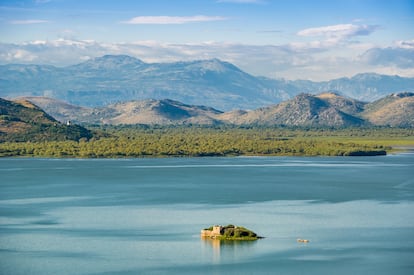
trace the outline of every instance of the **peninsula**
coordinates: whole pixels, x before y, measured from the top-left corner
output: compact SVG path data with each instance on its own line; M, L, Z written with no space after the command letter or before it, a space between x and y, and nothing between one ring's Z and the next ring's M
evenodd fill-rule
M226 226L216 225L205 229L201 230L201 238L208 238L220 240L224 240L247 241L251 241L256 240L260 238L257 234L250 230L240 226L228 225Z

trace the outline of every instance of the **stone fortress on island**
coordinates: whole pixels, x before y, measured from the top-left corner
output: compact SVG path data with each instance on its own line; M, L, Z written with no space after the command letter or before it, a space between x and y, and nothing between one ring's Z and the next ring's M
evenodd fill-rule
M201 230L201 237L217 238L223 234L223 227L219 225L216 225L212 227L212 230L206 229Z
M208 228L201 230L201 238L206 238L222 240L256 240L260 238L257 234L250 230L240 226L229 225L225 226L215 225Z

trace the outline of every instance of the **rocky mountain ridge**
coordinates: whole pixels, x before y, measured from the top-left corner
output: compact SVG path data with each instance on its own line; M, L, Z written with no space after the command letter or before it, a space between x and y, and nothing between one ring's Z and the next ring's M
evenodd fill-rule
M250 75L230 63L215 59L184 62L162 63L146 63L136 58L124 55L108 55L65 67L56 67L48 65L26 65L12 64L0 66L0 97L7 98L14 98L22 96L44 96L63 100L72 104L91 107L105 106L119 102L152 98L158 100L170 98L193 105L205 105L226 111L238 109L254 109L288 100L301 93L317 94L327 91L335 91L345 96L369 102L379 99L391 93L408 92L414 92L414 78L408 78L367 73L348 78L343 78L322 82L314 82L306 80L294 80L272 79Z
M414 127L414 93L409 93L404 93L392 94L376 101L370 103L366 105L365 109L362 113L361 116L376 125L386 125L396 127Z
M382 126L403 127L414 127L414 93L404 93L392 94L373 102L369 103L343 96L337 93L326 92L317 95L305 94L300 94L290 100L249 111L241 110L235 110L228 112L223 112L210 107L186 104L169 99L159 100L154 99L119 103L97 108L81 107L48 98L38 97L29 97L25 99L42 108L51 115L62 121L72 120L77 123L102 124L111 124L115 125L124 124L171 125L187 125L191 124L210 125L226 124L243 125L264 125L268 126L279 125L289 126L332 127Z
M324 93L319 95L301 94L290 100L274 105L247 112L241 115L237 114L234 116L225 115L225 121L235 124L277 125L296 126L321 126L336 127L359 126L363 125L367 123L357 116L353 106L363 105L364 103L337 95L333 93ZM351 109L351 113L347 112Z

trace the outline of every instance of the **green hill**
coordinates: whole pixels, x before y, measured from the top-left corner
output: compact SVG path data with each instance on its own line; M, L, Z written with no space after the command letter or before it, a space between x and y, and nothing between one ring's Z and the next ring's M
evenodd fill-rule
M10 101L0 98L0 142L4 142L8 141L13 142L25 142L29 141L33 142L42 141L52 141L77 140L84 138L88 139L92 137L92 133L88 130L78 125L67 125L59 122L35 105L25 100L17 101Z

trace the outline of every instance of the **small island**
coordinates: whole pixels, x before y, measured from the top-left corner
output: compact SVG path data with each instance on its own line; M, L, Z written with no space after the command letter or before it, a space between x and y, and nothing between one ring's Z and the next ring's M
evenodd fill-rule
M255 232L240 226L228 225L226 226L216 225L205 229L201 230L201 238L208 238L220 240L248 241L256 240L263 237L258 236Z

